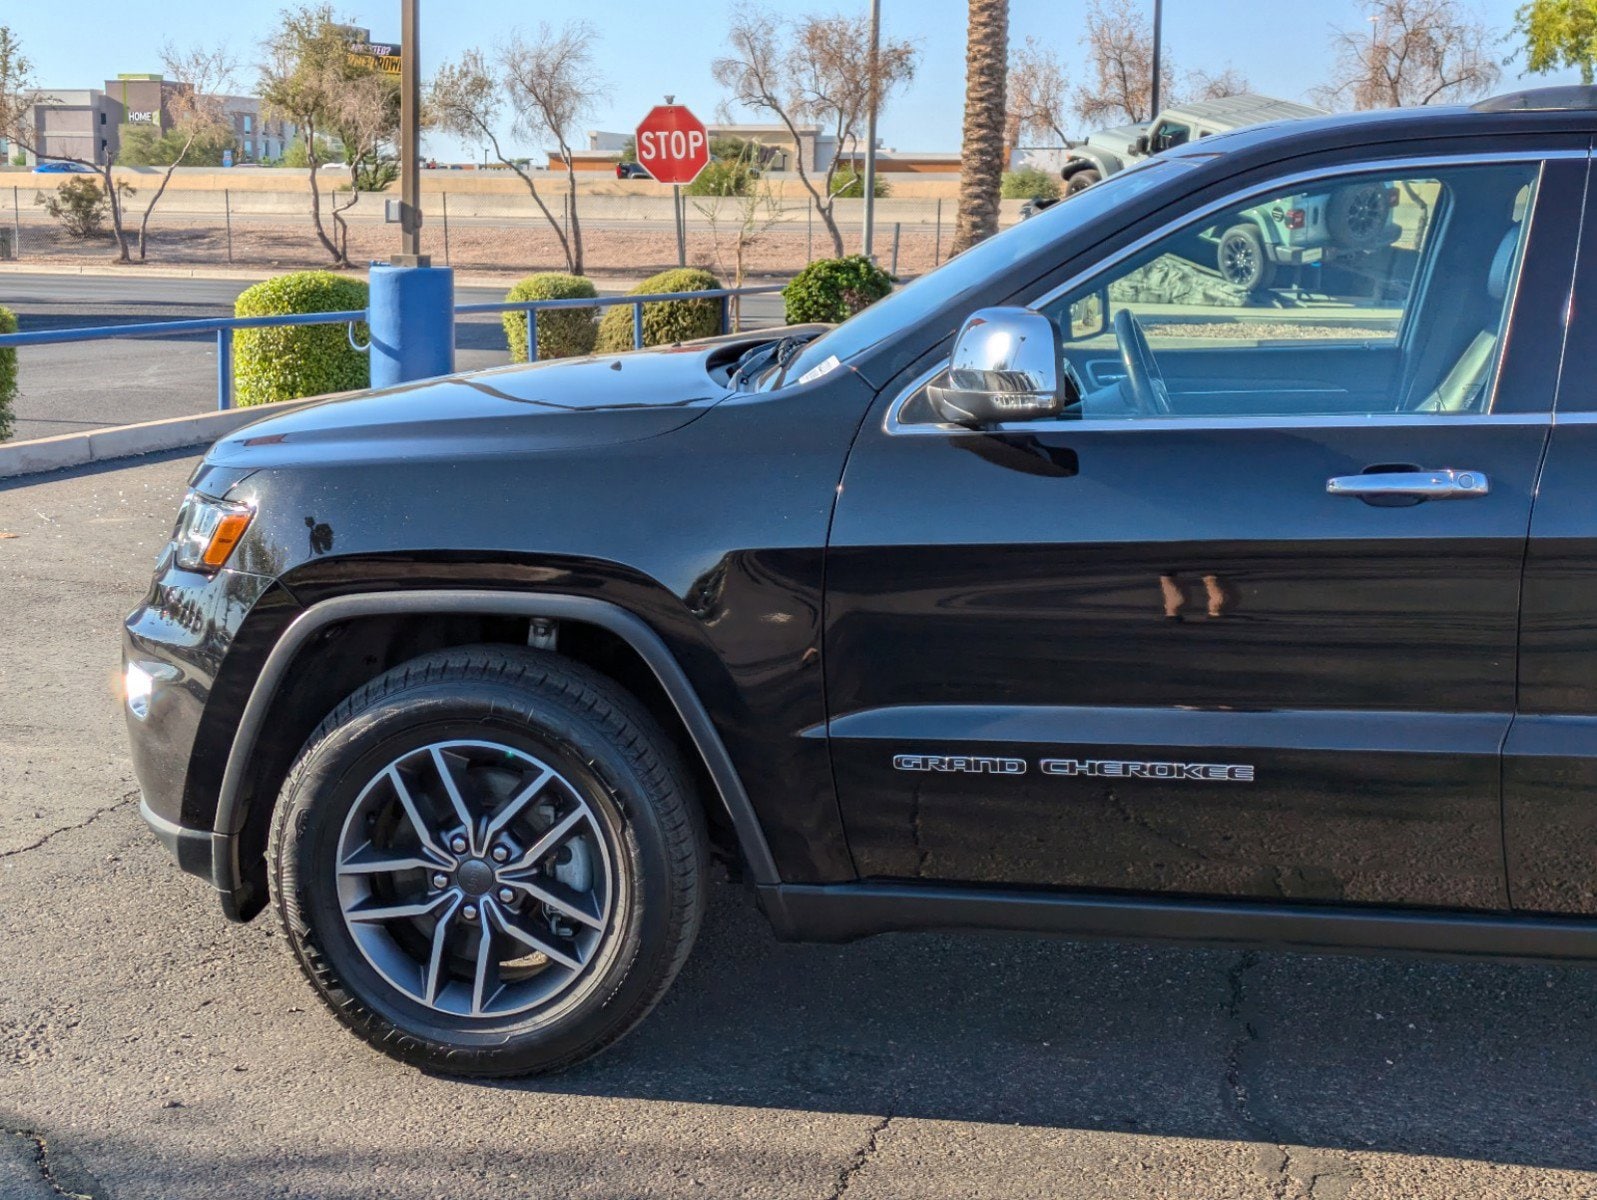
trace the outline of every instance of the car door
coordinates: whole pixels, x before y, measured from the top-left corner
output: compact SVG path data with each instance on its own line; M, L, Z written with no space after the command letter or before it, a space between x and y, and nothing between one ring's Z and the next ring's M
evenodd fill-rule
M1031 306L1055 318L1076 383L1062 417L979 428L945 424L926 401L927 374L888 389L862 430L845 471L828 550L825 657L834 771L851 849L862 876L1039 887L1488 909L1505 906L1498 755L1514 708L1518 596L1534 478L1543 452L1584 179L1584 157L1423 160L1304 171L1162 224ZM1378 245L1333 250L1316 280L1283 277L1266 290L1227 291L1190 249L1258 207L1371 183L1389 191L1393 232ZM1144 339L1158 388L1109 377L1136 363L1128 321Z
M1508 878L1513 907L1526 912L1597 915L1597 727L1597 521L1593 521L1592 480L1597 464L1597 239L1582 238L1551 438L1532 516L1524 580L1518 711L1504 748L1504 812Z

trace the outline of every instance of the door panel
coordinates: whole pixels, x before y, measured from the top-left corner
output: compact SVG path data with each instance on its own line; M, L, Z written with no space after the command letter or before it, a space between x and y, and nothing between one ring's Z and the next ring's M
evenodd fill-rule
M1400 358L1396 346L1324 345L1319 347L1248 347L1243 349L1161 350L1157 357L1170 391L1172 410L1180 415L1214 415L1275 412L1285 396L1295 397L1305 413L1363 413L1383 405L1394 393ZM1065 347L1065 355L1082 378L1099 387L1124 379L1125 368L1115 348Z
M828 676L834 761L851 847L862 875L1103 889L1484 907L1503 903L1497 755L1513 709L1517 597L1531 487L1546 431L1542 420L1487 420L1446 426L1306 429L1086 429L1004 439L1008 456L992 453L991 435L895 436L868 428L848 465L828 558ZM1326 494L1325 481L1383 461L1467 465L1491 476L1490 496L1392 509ZM1251 778L1151 778L1164 764L1250 768ZM1024 766L930 763L953 756L1020 760Z

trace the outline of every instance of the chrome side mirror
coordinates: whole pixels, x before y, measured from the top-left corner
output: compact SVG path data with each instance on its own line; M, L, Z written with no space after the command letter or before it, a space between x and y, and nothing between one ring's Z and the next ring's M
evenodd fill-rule
M966 321L956 337L948 369L926 385L927 400L944 421L981 424L1035 419L1057 415L1063 408L1063 369L1059 334L1051 319L1030 309L999 307L977 310Z

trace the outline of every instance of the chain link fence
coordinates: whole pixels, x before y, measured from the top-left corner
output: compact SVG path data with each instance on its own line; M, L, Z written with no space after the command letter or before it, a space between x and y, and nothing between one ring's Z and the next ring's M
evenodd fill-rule
M526 191L424 191L424 248L437 261L475 272L515 274L568 268L561 242L580 228L585 271L643 275L678 265L676 218L671 194L578 195L575 214L556 181L539 188L547 216ZM144 220L159 179L142 181L124 202L124 228L136 260L141 223L145 226L144 260L160 264L279 268L328 266L334 259L316 235L310 191L171 187ZM753 202L738 198L683 197L683 252L688 265L705 267L731 282L741 256L744 275L787 274L838 251L832 234L807 197ZM95 178L82 175L23 182L0 174L0 261L102 263L116 253L108 219L97 234L75 237L47 212L42 200L65 180ZM947 258L954 227L954 199L877 199L874 248L877 259L895 275L921 274ZM337 175L326 179L318 204L323 231L358 264L397 250L398 228L385 222L385 195L337 190ZM862 243L863 200L837 199L833 211L845 254L859 253ZM1018 203L1004 202L1004 222L1018 220Z

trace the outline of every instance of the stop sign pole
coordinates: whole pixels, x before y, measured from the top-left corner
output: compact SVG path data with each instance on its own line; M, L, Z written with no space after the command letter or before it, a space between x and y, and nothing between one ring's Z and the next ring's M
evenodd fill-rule
M709 137L705 125L684 106L675 105L673 96L667 94L664 105L653 108L638 125L635 134L637 160L654 179L673 186L673 208L677 237L679 266L685 266L685 217L681 194L681 184L691 183L709 162Z

